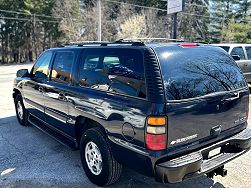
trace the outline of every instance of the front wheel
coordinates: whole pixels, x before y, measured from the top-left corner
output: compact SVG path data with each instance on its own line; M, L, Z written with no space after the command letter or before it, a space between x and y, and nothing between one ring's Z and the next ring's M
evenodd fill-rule
M112 155L111 150L106 137L103 132L98 128L96 127L88 130L82 135L80 145L80 153L82 165L88 178L89 178L91 182L99 186L106 186L116 182L120 177L122 172L122 165L117 162Z
M28 125L28 115L27 115L28 113L24 106L22 98L23 97L19 94L18 94L15 99L15 105L16 115L19 123L24 126Z

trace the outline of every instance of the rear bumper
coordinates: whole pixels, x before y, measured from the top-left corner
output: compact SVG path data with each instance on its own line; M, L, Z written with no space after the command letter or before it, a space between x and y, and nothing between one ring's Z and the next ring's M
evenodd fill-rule
M156 181L164 183L175 183L183 181L185 179L195 177L212 171L222 166L228 162L239 156L243 154L249 150L251 146L251 129L245 129L245 130L229 138L203 149L171 160L163 163L157 164L155 167L155 177ZM219 147L221 148L220 153L210 158L209 157L209 152Z

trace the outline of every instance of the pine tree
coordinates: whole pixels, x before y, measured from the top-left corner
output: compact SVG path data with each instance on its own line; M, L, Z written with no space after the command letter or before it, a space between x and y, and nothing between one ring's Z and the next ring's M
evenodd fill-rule
M209 9L205 4L201 4L201 0L189 0L187 1L186 2L185 9L184 13L180 13L179 24L180 37L182 37L186 40L193 41L205 41L205 43L208 39L208 26L210 21L208 17L209 17L209 12L208 14ZM208 0L204 0L204 3L208 4Z
M251 7L251 0L240 0L238 4L239 4L237 13L235 17L235 19L239 22L247 22L247 19L250 14L251 16L251 11L250 13Z
M55 0L15 0L11 1L7 0L1 0L0 5L1 9L11 11L13 12L8 12L0 11L0 28L0 32L2 55L2 62L16 62L14 63L29 61L33 60L47 47L55 46L62 35L62 33L59 28L59 24L60 20L54 18L53 11L55 4ZM20 14L16 14L15 12L20 12Z
M212 8L211 6L211 11L210 13L213 18L211 21L212 26L210 28L211 42L223 42L224 40L223 34L224 32L227 28L232 17L234 17L237 5L238 7L238 0L211 0Z

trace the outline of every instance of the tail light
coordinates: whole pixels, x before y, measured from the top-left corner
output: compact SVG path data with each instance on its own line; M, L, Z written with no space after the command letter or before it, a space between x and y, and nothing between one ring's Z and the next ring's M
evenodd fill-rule
M183 43L178 46L185 48L198 47L199 45L200 44L192 43Z
M146 148L150 150L162 150L166 148L167 142L167 136L166 132L167 126L167 118L165 117L149 117L147 118L146 133Z

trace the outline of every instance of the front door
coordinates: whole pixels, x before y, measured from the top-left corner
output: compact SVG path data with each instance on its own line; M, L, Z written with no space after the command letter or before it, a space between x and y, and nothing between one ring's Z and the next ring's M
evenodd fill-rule
M45 52L38 58L33 67L30 74L30 78L28 78L26 82L25 81L22 87L23 87L23 95L25 107L29 110L30 114L31 114L43 120L44 118L44 98L43 94L44 90L44 85L48 80L49 70L49 66L52 56L53 52L52 51L48 51L46 52Z

